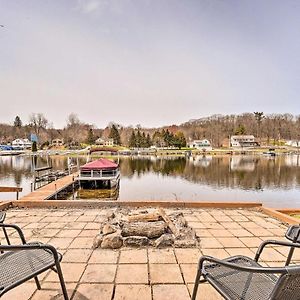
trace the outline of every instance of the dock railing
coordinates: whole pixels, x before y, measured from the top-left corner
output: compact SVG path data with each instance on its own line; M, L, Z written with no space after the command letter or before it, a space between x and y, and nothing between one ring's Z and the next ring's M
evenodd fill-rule
M16 200L20 199L19 198L19 193L22 192L22 188L18 187L6 187L0 186L0 192L16 192Z

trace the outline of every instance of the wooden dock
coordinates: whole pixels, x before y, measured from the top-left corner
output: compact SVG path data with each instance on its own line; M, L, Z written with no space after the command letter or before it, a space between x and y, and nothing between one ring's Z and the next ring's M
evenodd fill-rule
M68 175L63 177L44 186L20 198L20 201L36 201L45 200L57 192L58 192L73 183L73 178L79 173L73 173L75 174Z

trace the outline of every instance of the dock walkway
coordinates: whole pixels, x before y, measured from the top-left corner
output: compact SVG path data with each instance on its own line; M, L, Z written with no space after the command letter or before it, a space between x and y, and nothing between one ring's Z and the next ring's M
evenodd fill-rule
M73 177L74 177L79 173L73 173L75 174L68 175L63 177L44 186L20 198L20 200L32 201L36 201L45 200L56 192L60 191L61 190L69 185L73 182Z

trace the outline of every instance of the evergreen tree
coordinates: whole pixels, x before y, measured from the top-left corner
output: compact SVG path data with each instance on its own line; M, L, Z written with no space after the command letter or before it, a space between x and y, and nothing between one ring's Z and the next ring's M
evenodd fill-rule
M146 148L147 146L147 144L145 132L143 132L142 135L141 142L141 146L142 148Z
M138 129L136 137L136 147L140 148L141 146L142 148L142 136L140 130L141 129Z
M174 139L177 147L182 148L182 147L186 147L186 140L184 135L182 131L178 131L175 136Z
M115 124L113 124L110 131L109 136L110 139L111 137L114 141L114 144L119 145L121 145L121 141L119 132Z
M16 116L14 122L14 127L19 128L23 127L22 126L22 122L19 116Z
M87 143L90 145L94 144L95 140L95 139L92 128L91 127L88 131L87 139Z
M36 141L33 141L32 144L32 152L37 152L37 145Z
M236 135L244 135L246 133L246 129L244 125L243 124L239 124L239 125L235 132Z
M148 147L152 146L152 143L151 138L149 132L146 137L146 147Z
M136 147L136 136L134 131L133 129L129 140L129 147L133 148Z

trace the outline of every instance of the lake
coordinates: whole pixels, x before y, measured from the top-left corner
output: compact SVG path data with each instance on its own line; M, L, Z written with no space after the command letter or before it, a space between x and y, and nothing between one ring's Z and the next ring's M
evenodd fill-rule
M153 156L141 157L120 157L121 182L118 196L118 200L160 200L183 201L258 201L269 207L300 207L300 155L282 155L274 157L259 155L254 156L242 155L240 156L200 156L187 158L183 157L157 157ZM61 170L67 167L67 157L58 156L50 157L38 157L34 158L27 156L0 156L0 186L19 186L23 188L21 196L30 192L30 187L33 180L33 166L41 167L47 165L51 161L54 170ZM6 200L15 199L15 193L0 193L0 200ZM81 165L86 162L87 157L81 157L79 161Z

